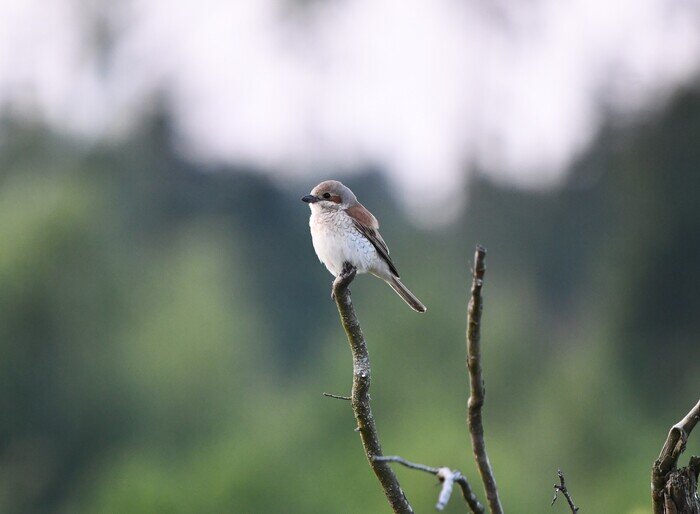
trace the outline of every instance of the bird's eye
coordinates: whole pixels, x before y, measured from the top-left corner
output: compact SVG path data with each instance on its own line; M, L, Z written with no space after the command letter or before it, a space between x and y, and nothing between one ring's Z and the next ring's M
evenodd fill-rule
M331 194L327 192L323 194L323 198L328 199L331 197Z

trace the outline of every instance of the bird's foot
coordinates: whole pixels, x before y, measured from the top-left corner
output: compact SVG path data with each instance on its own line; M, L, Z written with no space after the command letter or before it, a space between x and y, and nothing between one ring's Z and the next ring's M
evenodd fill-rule
M357 269L353 265L346 261L343 265L341 273L339 277L344 280L351 280L356 275Z
M347 288L352 281L355 277L357 272L356 268L348 262L345 262L341 272L336 278L333 282L332 287L331 299L335 301L336 299L336 291L340 288Z

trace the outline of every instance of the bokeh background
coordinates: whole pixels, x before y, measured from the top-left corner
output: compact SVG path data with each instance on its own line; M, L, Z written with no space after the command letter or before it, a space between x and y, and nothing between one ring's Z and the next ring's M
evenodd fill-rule
M564 470L575 499L586 512L649 513L649 471L669 428L697 401L700 383L700 5L684 0L558 1L287 0L183 1L1 0L0 10L0 511L7 513L383 513L389 509L366 463L348 404L322 397L323 391L346 395L352 382L349 350L330 297L330 276L315 258L308 233L308 209L298 199L323 178L341 178L377 216L406 283L430 308L416 316L382 282L361 276L352 288L373 360L373 403L385 452L428 464L460 468L478 487L466 430L465 314L472 249L477 242L489 248L483 333L488 447L506 509L510 513L567 512L565 504L549 505L557 467ZM396 471L417 512L431 512L438 492L430 477L400 468ZM464 512L459 498L447 510ZM697 437L688 451L700 451Z

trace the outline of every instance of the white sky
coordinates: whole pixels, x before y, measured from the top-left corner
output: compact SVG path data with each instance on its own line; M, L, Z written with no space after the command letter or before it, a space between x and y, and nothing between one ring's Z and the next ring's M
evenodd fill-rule
M385 169L398 194L432 204L464 186L468 164L476 162L500 179L528 186L549 185L561 177L567 165L590 141L601 120L601 101L624 114L655 108L674 87L690 80L700 67L700 1L689 0L309 0L300 12L290 0L137 0L118 2L92 0L0 0L0 103L22 116L45 118L57 129L87 138L120 136L147 110L156 90L164 92L174 113L184 153L198 159L251 164L275 173L307 174L310 184L334 169L350 170L372 163ZM106 20L117 40L112 54L95 51L92 14ZM440 209L436 217L447 217L459 204L450 201L451 209Z

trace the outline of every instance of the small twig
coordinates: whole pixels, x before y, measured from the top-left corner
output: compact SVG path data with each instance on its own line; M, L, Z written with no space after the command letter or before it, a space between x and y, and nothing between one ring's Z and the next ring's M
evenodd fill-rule
M353 380L351 401L366 456L372 469L379 480L386 496L394 512L402 514L413 514L412 508L399 484L398 480L389 464L375 458L382 455L382 450L370 405L369 391L371 372L369 356L366 343L358 320L352 304L349 287L356 274L356 269L350 265L346 263L341 274L333 282L332 295L336 303L343 327L346 333L353 357Z
M347 396L336 395L334 394L323 392L323 396L336 399L349 401L353 399L352 398Z
M557 473L561 484L554 484L554 496L552 500L551 505L553 506L558 497L558 493L561 492L566 499L573 514L575 514L580 508L576 507L570 494L565 484L565 479L563 474L561 470L558 470Z
M373 459L379 462L393 462L401 464L406 467L413 469L423 471L435 475L437 475L439 468L412 462L405 459L399 456L377 456Z
M502 508L494 475L486 450L482 417L482 409L485 397L485 390L481 364L480 326L483 303L481 294L485 271L484 261L486 250L477 244L475 254L475 259L472 271L472 282L471 295L468 307L467 345L467 364L470 380L470 396L468 402L468 425L471 437L473 452L485 490L490 512L494 514L503 514Z
M398 456L378 456L373 459L382 462L396 462L408 468L426 472L436 476L443 483L436 507L437 510L442 511L446 506L451 496L454 482L459 484L464 498L473 514L482 514L485 512L483 506L474 494L468 481L458 470L452 470L447 467L438 468L408 461Z
M693 429L700 420L700 400L683 419L671 427L664 445L658 458L655 462L652 468L652 501L654 514L664 514L667 510L664 505L665 501L664 496L668 474L672 471L676 469L679 456L685 449L688 438Z

